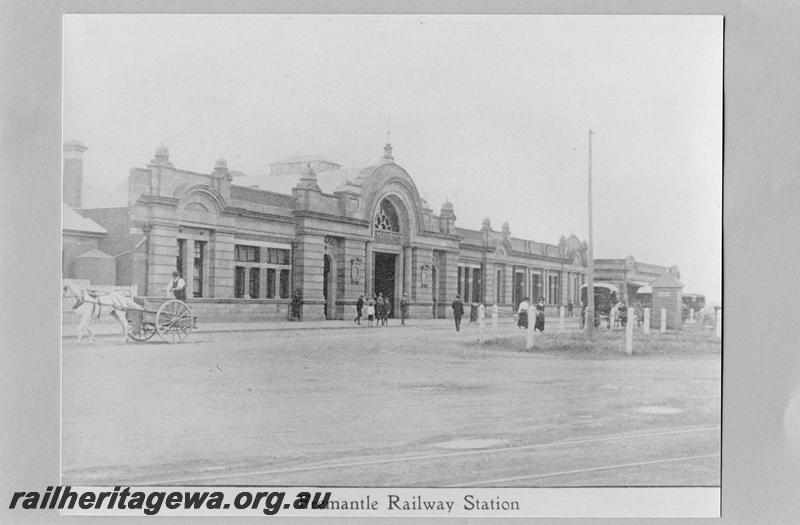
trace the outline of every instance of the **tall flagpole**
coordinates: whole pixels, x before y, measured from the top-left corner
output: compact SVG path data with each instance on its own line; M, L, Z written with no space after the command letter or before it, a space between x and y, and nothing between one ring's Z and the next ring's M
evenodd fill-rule
M592 139L593 131L589 128L588 135L588 238L588 257L587 280L587 301L586 320L587 334L590 340L593 338L594 326L594 315L595 307L593 282L594 280L593 238L592 213Z

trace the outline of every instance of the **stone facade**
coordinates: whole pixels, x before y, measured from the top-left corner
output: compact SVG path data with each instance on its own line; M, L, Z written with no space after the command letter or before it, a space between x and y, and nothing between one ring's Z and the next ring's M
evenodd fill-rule
M345 181L330 194L321 190L316 170L339 165L318 159L302 164L293 159L279 166L298 166L300 176L290 195L235 184L225 160L219 158L210 174L177 169L170 160L167 148L161 145L146 168L131 168L128 179L128 206L91 215L108 232L102 242L117 261L117 278L138 286L139 294L155 297L162 296L173 271L180 270L187 284L187 300L200 318L224 320L286 319L290 314L291 297L299 290L303 301L303 319L345 319L354 316L354 306L360 294L383 294L391 299L393 313L398 316L400 297L408 295L410 318L446 317L457 293L468 303L498 304L504 311L512 311L523 297L544 297L552 311L571 300L577 306L586 268L586 246L574 235L551 244L513 237L508 223L497 232L487 218L478 231L458 227L454 204L445 201L438 214L422 199L410 174L394 161L391 145L387 144L381 161Z

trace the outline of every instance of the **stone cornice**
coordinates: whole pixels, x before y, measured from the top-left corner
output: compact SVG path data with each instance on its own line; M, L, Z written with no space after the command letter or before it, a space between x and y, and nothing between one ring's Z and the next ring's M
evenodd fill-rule
M347 217L308 210L294 210L294 216L298 218L309 218L340 223L343 223L360 226L367 227L369 226L369 221L362 219Z

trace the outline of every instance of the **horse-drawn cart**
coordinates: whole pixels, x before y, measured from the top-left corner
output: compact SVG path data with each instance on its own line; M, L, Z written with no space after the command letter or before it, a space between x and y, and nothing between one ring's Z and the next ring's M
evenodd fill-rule
M157 310L150 310L146 308L142 310L125 309L125 313L128 324L128 336L136 341L142 342L151 339L156 333L165 343L175 343L184 341L194 327L194 318L190 309L187 304L177 299L172 299L160 304Z

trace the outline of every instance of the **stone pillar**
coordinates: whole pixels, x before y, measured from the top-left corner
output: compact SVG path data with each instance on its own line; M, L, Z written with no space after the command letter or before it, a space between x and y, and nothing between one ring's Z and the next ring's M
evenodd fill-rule
M324 320L323 278L324 262L324 237L320 235L301 234L297 237L295 245L294 262L295 274L294 278L295 288L302 291L303 299L302 320Z
M492 329L492 338L496 340L497 339L498 317L498 311L499 309L497 304L493 304L491 311L492 319L491 317Z
M172 273L176 267L176 259L178 255L177 238L177 227L160 225L152 227L148 240L149 244L148 249L149 257L148 264L147 287L145 294L149 296L166 297L166 288L172 278ZM191 276L184 276L188 280Z
M367 279L366 266L366 242L357 240L345 239L340 242L339 249L343 255L342 259L344 267L344 296L338 299L345 301L345 313L349 310L355 312L355 304L362 293L366 294Z
M492 304L496 303L497 273L497 268L495 264L490 262L485 262L482 269L483 277L483 298L482 302L485 304Z
M412 298L412 278L413 272L412 270L413 256L411 247L403 247L403 293L406 293L410 302Z
M515 311L514 298L514 281L515 275L514 266L510 264L505 265L504 278L504 299L506 305L510 306L509 311Z
M436 285L433 281L433 251L426 248L409 248L408 252L411 256L411 262L409 268L411 276L410 287L411 292L408 296L410 303L408 310L408 315L410 318L423 319L430 319L433 311L433 292ZM425 288L422 287L422 267L426 265L426 274L427 283Z
M373 292L373 274L374 270L373 267L374 263L373 258L373 244L370 240L365 243L364 261L365 265L364 277L365 281L365 287L364 287L367 299L371 299Z
M463 294L462 298L465 305L471 304L472 289L471 274L471 268L467 266L463 266L462 270Z
M207 247L208 282L208 296L215 298L234 298L234 291L235 271L234 252L235 240L232 232L213 232ZM245 287L245 296L249 297L249 288ZM266 283L265 275L260 283ZM246 279L249 279L249 270L246 274ZM187 241L187 249L190 249L188 245L192 241Z
M526 332L526 350L531 350L534 345L534 341L535 327L537 311L535 307L532 304L528 309L528 328Z
M456 295L458 287L458 252L446 252L442 259L444 262L444 268L441 269L443 276L442 282L444 287L440 294L442 301L441 310L444 314L446 318L451 318L451 313L449 307ZM464 300L465 304L468 301Z

